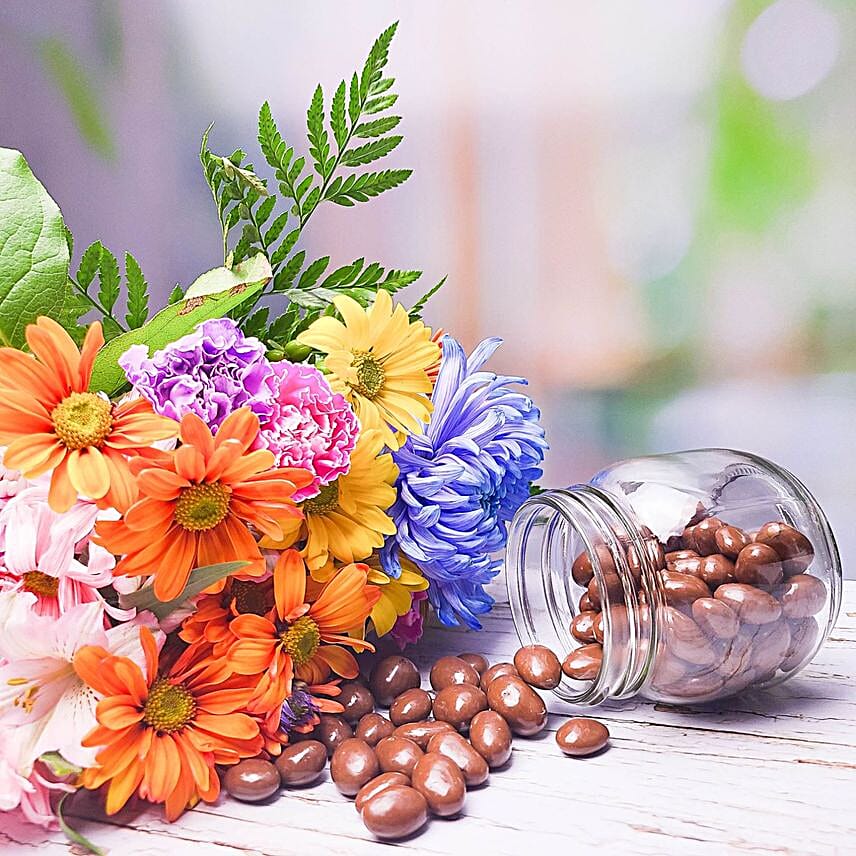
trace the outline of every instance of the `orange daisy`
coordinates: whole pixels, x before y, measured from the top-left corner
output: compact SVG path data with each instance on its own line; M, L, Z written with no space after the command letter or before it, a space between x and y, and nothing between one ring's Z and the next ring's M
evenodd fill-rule
M203 596L197 603L195 611L183 621L178 636L188 644L211 644L214 657L224 656L235 639L230 627L232 619L244 613L267 615L274 606L273 577L261 581L243 580L233 578L227 579L221 592Z
M164 602L182 593L192 568L236 560L249 562L240 574L259 577L265 573L265 563L248 524L269 537L282 539L284 520L303 516L290 498L296 489L311 484L312 474L301 468L273 468L274 456L269 450L249 451L259 431L259 419L247 408L238 409L223 421L215 436L200 418L191 412L182 418L179 434L182 444L175 452L162 454L156 460L139 458L131 462L141 496L119 521L99 521L96 541L114 554L125 556L116 566L115 574L131 576L154 575L154 595Z
M295 549L282 552L274 570L275 608L265 617L249 613L240 615L231 622L230 630L237 639L230 648L227 659L229 668L238 674L262 676L249 709L268 710L278 708L290 694L294 676L311 685L321 684L333 672L345 678L355 678L360 671L354 656L342 646L347 645L357 650L375 650L369 642L346 635L349 631L364 624L380 595L378 588L366 582L370 568L363 564L351 564L344 567L323 586L313 602L307 602L307 574L304 561Z
M4 456L4 466L21 471L30 480L52 469L49 497L50 508L60 513L72 507L79 494L120 510L127 508L136 498L136 488L126 458L139 454L156 441L175 437L178 426L174 420L154 414L149 402L139 399L114 406L107 397L89 391L94 360L105 341L99 321L90 325L80 352L68 333L51 318L39 317L36 324L27 325L26 338L32 355L9 347L0 348L0 443L8 447Z
M209 658L199 646L186 650L165 674L159 672L159 657L155 641L149 629L140 627L140 638L145 656L146 674L130 658L115 656L99 646L85 646L76 653L73 666L81 679L103 696L96 709L97 726L82 740L85 747L103 747L96 756L96 765L82 771L80 782L87 789L96 789L107 783L106 812L111 815L120 810L134 793L154 803L165 803L166 817L172 822L198 801L214 802L221 788L215 764L233 764L244 758L256 756L264 744L257 722L242 710L253 691L245 679L236 676L224 679L222 665Z

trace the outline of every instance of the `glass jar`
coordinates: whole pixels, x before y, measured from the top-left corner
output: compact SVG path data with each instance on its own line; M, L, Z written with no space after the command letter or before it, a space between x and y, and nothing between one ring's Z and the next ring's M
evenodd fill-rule
M506 557L506 574L512 615L521 644L544 644L563 658L563 680L555 692L564 699L577 704L597 704L608 698L640 697L672 703L697 703L725 697L749 688L768 687L788 679L810 661L831 631L840 609L842 574L836 543L825 515L804 485L783 468L753 455L722 449L706 449L624 460L602 471L588 483L537 494L522 505L511 524Z

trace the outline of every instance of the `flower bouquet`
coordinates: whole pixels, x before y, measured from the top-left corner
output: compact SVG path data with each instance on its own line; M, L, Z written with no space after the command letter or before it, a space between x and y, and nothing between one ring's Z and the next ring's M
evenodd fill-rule
M86 248L73 272L74 243L57 207L16 150L0 149L0 610L0 810L17 809L36 824L62 823L61 799L78 788L102 789L106 813L116 813L133 795L163 805L170 821L198 802L218 797L221 772L242 759L277 754L295 732L312 730L321 712L339 712L339 683L360 673L356 657L387 633L401 645L417 642L429 603L443 623L476 627L493 603L484 586L497 574L508 522L539 474L546 443L535 406L518 388L525 381L484 370L500 340L485 339L469 356L455 339L425 325L420 314L440 283L407 308L396 296L420 274L359 260L330 271L329 257L309 261L297 243L316 209L325 202L352 207L403 183L410 170L360 171L399 146L392 79L384 75L394 25L377 39L362 70L338 86L328 106L318 86L307 113L308 158L284 141L266 103L259 115L259 141L268 177L255 170L240 149L225 157L211 152L207 130L199 155L222 233L224 263L171 294L168 304L150 317L148 287L138 262L126 252L123 278L117 257L98 241Z

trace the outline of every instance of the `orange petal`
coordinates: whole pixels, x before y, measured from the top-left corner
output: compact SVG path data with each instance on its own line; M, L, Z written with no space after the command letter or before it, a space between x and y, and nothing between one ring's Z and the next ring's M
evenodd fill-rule
M306 589L306 571L305 564L298 551L290 549L282 552L273 571L275 601L279 618L284 619L296 609L304 604Z
M315 656L325 662L335 672L345 678L350 679L356 677L359 673L359 668L356 660L352 654L345 649L341 647L333 645L323 645L318 648Z
M199 447L205 455L208 448L213 450L214 442L210 429L200 417L194 413L188 413L183 416L180 423L179 436L182 443Z
M260 449L243 455L240 459L225 469L219 477L224 481L231 484L242 482L254 475L270 469L274 463L275 459L272 453L266 449Z
M83 391L76 388L80 361L80 354L75 344L69 335L58 323L44 316L40 316L35 324L28 325L24 334L31 351L51 372L66 391Z
M196 550L196 539L192 533L176 528L173 532L171 542L165 551L155 574L154 591L157 598L162 601L169 601L179 596L184 588L193 566L193 562Z
M110 472L103 456L97 448L89 446L78 450L73 450L67 459L68 474L72 484L79 494L94 499L100 499L108 492L110 485Z
M164 530L170 525L174 517L175 503L145 497L132 505L126 513L124 519L125 524L130 530L141 531L153 529L160 531Z
M81 390L87 390L90 383L93 365L98 352L104 344L104 338L101 323L95 320L88 328L80 353L80 363L78 369L77 387Z
M201 482L205 477L206 469L205 462L201 453L193 445L183 445L176 451L174 460L177 474L181 477L191 482Z
M219 715L215 715L199 712L195 718L195 727L209 733L239 740L248 740L258 735L258 724L250 717L242 713L235 713Z
M20 470L27 478L35 478L50 469L55 468L67 453L67 449L53 433L33 433L27 436L19 436L10 443L4 455L4 466L10 469ZM18 415L13 418L18 424Z
M237 440L230 440L218 445L208 461L206 467L205 479L210 482L219 481L225 481L222 474L240 460L245 450Z
M143 626L140 629L140 641L144 654L145 659L146 673L148 684L152 684L157 676L159 655L156 642L152 633L147 627Z
M0 387L15 390L28 390L42 401L51 410L68 392L54 375L45 366L34 359L31 355L12 348L0 348Z
M155 499L166 501L174 500L178 497L182 489L190 486L189 482L176 473L166 469L158 468L147 468L138 473L138 484L141 492Z
M183 444L195 447L207 463L214 451L214 440L210 430L203 420L194 414L188 414L181 420L180 437Z
M275 642L277 634L275 625L267 618L251 613L244 613L234 618L230 625L231 632L237 637L242 638L263 639Z
M126 512L138 497L137 483L130 471L127 461L122 454L106 446L101 450L109 472L110 488L104 498L107 507L113 507L121 513Z
M128 727L142 720L143 713L135 703L134 697L128 695L106 697L97 703L96 714L98 721L103 726L112 730L120 730Z
M123 807L139 785L143 775L143 765L136 761L131 763L121 772L111 779L105 805L105 810L108 815L115 814Z
M230 414L219 427L215 440L215 447L218 447L230 439L238 440L244 451L248 450L258 435L260 425L258 417L247 407L242 407Z
M48 498L48 502L51 509L58 513L63 513L71 509L77 499L77 493L70 480L67 466L68 458L64 457L54 469L51 480Z
M274 658L276 641L268 639L239 639L230 648L227 656L229 665L236 673L243 675L259 675L269 668Z

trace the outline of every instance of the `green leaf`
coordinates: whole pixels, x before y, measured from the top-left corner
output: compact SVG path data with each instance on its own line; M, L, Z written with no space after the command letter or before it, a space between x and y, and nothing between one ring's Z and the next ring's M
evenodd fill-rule
M170 295L168 299L168 305L172 305L176 303L184 298L184 292L180 285L176 284Z
M395 135L378 139L353 149L347 150L341 158L341 163L345 166L354 167L367 164L388 154L396 148L402 140L403 136Z
M65 793L57 805L57 817L61 830L72 843L84 849L93 856L106 856L106 851L94 844L81 834L68 825L63 814L64 803L71 794Z
M106 159L112 159L115 154L113 136L108 123L109 112L99 100L99 92L88 72L78 59L60 39L52 37L41 40L39 44L39 55L48 75L65 100L77 129L85 143Z
M69 255L70 259L73 255L74 249L74 238L72 233L70 229L64 224L63 228L64 228Z
M251 168L242 168L234 164L231 159L214 156L221 162L224 174L227 178L236 182L240 185L257 193L261 196L267 196L268 192L264 182L255 174Z
M24 332L27 325L34 322L39 316L62 317L64 308L72 293L68 281L69 250L63 221L59 208L33 174L21 153L12 149L0 148L0 343L20 348L25 344Z
M48 767L53 774L61 778L79 774L82 770L82 768L66 760L60 753L51 751L43 754L38 759Z
M125 608L135 608L140 611L151 611L160 622L189 599L194 597L213 584L228 576L237 573L250 563L246 561L225 562L196 568L190 574L182 593L174 599L165 602L157 599L151 586L120 596L120 604Z
M277 197L269 195L261 203L256 210L255 215L255 223L260 227L264 225L270 217L275 206Z
M353 123L357 122L361 109L361 104L359 90L359 83L356 71L352 77L349 89L349 101L348 110L350 121Z
M100 265L102 249L102 245L100 241L96 241L89 246L83 253L77 273L77 282L86 290L92 282L99 269Z
M394 106L399 96L395 94L388 94L370 100L365 103L363 110L366 114L375 114Z
M443 277L440 281L427 292L416 302L408 313L411 320L417 320L421 318L421 315L428 301L442 288L446 281L447 277Z
M334 95L331 106L331 126L337 145L341 149L347 137L347 127L345 111L346 91L346 85L344 79L340 83Z
M108 313L112 314L112 310L118 299L120 291L120 278L118 261L111 251L102 245L99 269L99 275L100 285L98 295L99 300Z
M297 288L302 289L308 289L315 285L320 277L329 265L330 257L326 256L318 259L311 263L303 273L297 283Z
M197 298L222 293L227 290L243 287L250 283L265 283L271 279L271 270L269 262L261 252L245 262L232 268L219 267L205 273L196 279L187 290L184 295L185 299Z
M379 36L373 45L368 56L360 78L360 92L361 100L365 100L373 86L381 80L381 73L387 62L389 47L398 25L396 21Z
M326 198L340 205L351 206L356 202L364 202L387 190L397 187L410 177L412 170L402 169L400 170L386 170L379 172L365 173L359 176L351 175L346 179L338 184L332 182L326 194Z
M274 291L279 292L284 290L291 286L295 277L300 270L305 259L306 252L302 250L294 255L287 263L276 275L274 279Z
M269 246L278 240L284 228L287 224L289 216L287 212L283 212L275 218L270 227L264 235L264 242Z
M124 374L117 361L133 344L145 344L150 352L159 349L192 331L201 321L222 317L257 293L270 280L271 272L269 261L261 253L232 269L221 267L202 275L190 287L182 300L166 307L139 329L126 332L109 342L99 353L95 362L90 389L114 395L127 384Z
M139 264L131 253L125 252L125 274L127 283L128 301L128 311L126 315L126 323L130 329L139 328L144 324L148 316L148 286Z
M328 173L329 151L329 138L324 125L324 108L322 87L318 85L313 95L307 114L307 128L310 147L309 151L314 160L315 169L323 177L327 177Z
M360 124L354 129L353 136L360 138L372 138L380 136L387 133L393 129L401 122L401 116L390 116Z

